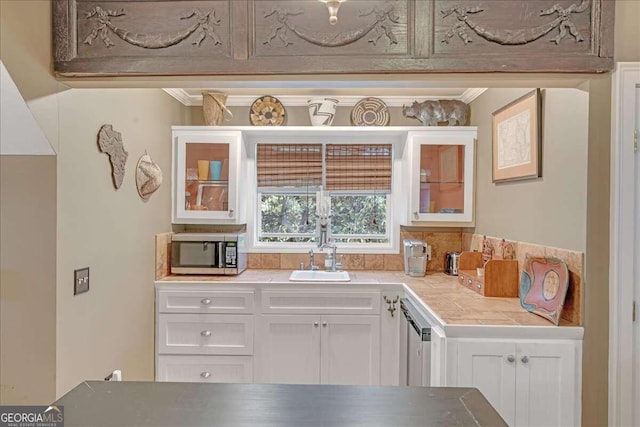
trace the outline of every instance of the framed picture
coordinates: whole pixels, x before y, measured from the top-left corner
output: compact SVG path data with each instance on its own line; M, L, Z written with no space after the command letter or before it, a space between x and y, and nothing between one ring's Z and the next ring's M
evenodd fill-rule
M493 182L498 182L540 177L542 168L541 160L541 96L540 89L536 89L493 113L493 136L492 140L493 156Z

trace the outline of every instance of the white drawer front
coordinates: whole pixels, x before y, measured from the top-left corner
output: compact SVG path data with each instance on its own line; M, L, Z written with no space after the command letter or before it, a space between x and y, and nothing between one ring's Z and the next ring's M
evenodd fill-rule
M263 291L262 296L262 313L271 313L322 314L380 314L380 292L342 291Z
M156 381L181 382L253 383L253 361L251 356L159 356L157 366Z
M163 291L159 291L158 302L159 312L164 313L242 313L251 314L254 310L254 295L253 291Z
M158 353L163 354L218 354L249 355L253 354L253 339L254 323L252 315L223 315L171 314L159 315L158 336Z

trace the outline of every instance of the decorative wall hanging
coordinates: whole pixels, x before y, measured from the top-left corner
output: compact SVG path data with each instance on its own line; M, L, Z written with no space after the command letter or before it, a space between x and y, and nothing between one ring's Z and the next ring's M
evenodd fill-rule
M560 33L550 40L557 45L567 35L567 29L577 42L582 42L584 39L577 29L575 24L571 20L571 13L582 13L589 8L589 0L582 0L579 5L574 3L565 9L558 4L540 12L540 16L547 16L556 13L557 17L549 23L533 27L516 29L494 28L487 27L471 19L469 15L474 15L485 11L481 6L469 7L454 7L441 10L442 20L455 13L457 20L451 27L442 40L443 43L447 43L455 35L461 38L466 46L474 40L467 34L467 27L486 40L503 45L523 45L539 39L557 27Z
M493 182L540 177L541 173L540 111L541 107L540 96L540 90L536 89L493 113Z
M434 101L428 100L421 103L414 101L410 107L404 106L402 111L404 116L410 118L415 118L421 121L424 126L436 126L440 123L446 122L450 126L456 125L467 126L470 118L470 106L461 101L455 100L436 100Z
M548 320L558 326L561 313L569 285L569 275L567 265L563 260L552 257L530 257L528 254L525 258L519 289L520 302L523 308Z
M277 126L284 125L286 121L286 111L282 103L276 98L272 96L262 96L254 101L250 109L250 120L252 125Z
M110 124L105 124L100 129L98 136L98 143L100 151L108 154L110 163L112 167L112 176L114 185L116 189L119 189L122 184L125 172L125 167L128 156L128 152L125 151L122 140L121 133L114 130Z
M211 125L218 126L224 121L229 121L233 116L230 110L226 107L227 95L221 92L209 91L202 91L203 103L203 114L205 125Z
M160 49L179 44L193 34L198 32L197 38L191 43L199 47L203 40L208 36L212 39L215 45L222 44L214 30L214 26L220 25L220 20L215 18L215 10L211 10L205 13L197 9L192 9L181 16L180 19L190 19L196 16L196 21L189 27L183 30L170 33L145 34L123 29L113 24L111 18L126 15L123 8L115 10L103 9L99 6L95 6L86 14L86 19L95 19L98 23L84 40L85 44L91 45L94 39L99 37L107 47L116 46L108 36L108 30L124 41L132 45L148 49Z
M330 126L333 121L338 103L338 99L328 98L316 98L308 100L307 104L310 118L312 126Z
M399 23L399 17L395 14L393 6L387 5L381 9L375 7L368 11L362 12L359 16L364 17L373 15L374 19L370 22L354 30L342 32L322 33L304 28L289 21L289 17L303 14L302 11L291 12L285 8L275 8L264 16L264 18L274 17L277 21L272 26L269 35L262 43L269 46L276 35L285 47L294 43L287 38L289 32L310 43L324 47L336 47L348 45L361 39L371 32L373 36L367 41L375 45L382 36L386 36L390 44L397 44L397 39L391 28L391 23Z
M139 160L136 169L136 184L139 195L144 200L148 200L153 193L161 186L163 178L161 169L151 158L146 152Z
M360 126L384 126L388 125L390 121L390 117L388 108L384 102L378 98L368 97L357 102L351 112L351 121L353 125Z

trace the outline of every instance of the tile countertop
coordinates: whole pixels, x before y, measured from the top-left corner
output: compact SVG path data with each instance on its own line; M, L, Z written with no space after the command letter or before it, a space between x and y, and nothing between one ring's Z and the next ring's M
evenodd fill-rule
M449 276L442 273L429 273L424 277L411 277L399 271L348 271L351 278L350 285L367 284L405 284L417 297L421 299L442 322L443 326L452 325L528 326L555 327L552 323L523 309L518 298L484 297L458 284L457 276ZM168 275L155 283L176 282L194 282L255 283L297 285L301 282L289 282L288 278L291 272L287 270L256 270L250 269L237 276L218 276ZM562 319L560 327L577 327Z

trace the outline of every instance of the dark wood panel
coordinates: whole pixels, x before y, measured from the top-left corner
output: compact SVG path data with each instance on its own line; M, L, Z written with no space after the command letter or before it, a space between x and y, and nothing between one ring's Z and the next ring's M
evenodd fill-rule
M252 41L253 56L258 57L279 56L283 57L314 56L371 56L384 57L389 55L408 54L407 12L409 0L351 0L343 3L339 9L337 24L331 26L326 5L316 0L253 0L252 5L252 19L254 27L254 37Z
M127 1L77 1L77 57L88 58L155 56L164 57L169 56L192 57L204 56L218 58L222 57L231 58L231 0L202 0L200 1Z
M347 0L339 9L337 25L330 25L326 5L315 0L54 0L53 15L55 72L64 75L194 75L426 72L603 72L611 70L613 65L613 26L615 2L604 0Z
M490 0L436 0L434 7L434 33L431 39L434 47L433 52L437 55L483 55L489 53L508 55L540 55L547 58L567 54L588 54L596 52L593 48L592 25L595 15L591 2L587 0L576 0L562 1L554 0L518 1Z

